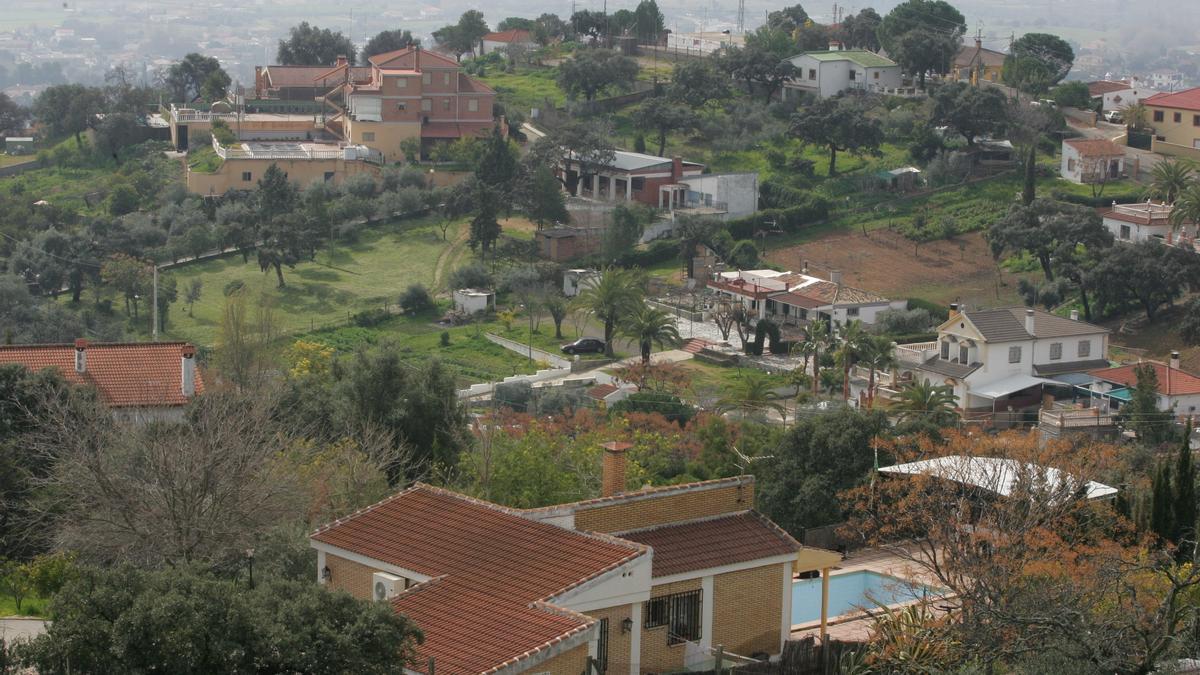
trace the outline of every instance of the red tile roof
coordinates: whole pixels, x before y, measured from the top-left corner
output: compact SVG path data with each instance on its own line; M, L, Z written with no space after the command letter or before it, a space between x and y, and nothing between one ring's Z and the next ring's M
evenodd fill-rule
M601 400L620 389L616 386L611 384L599 384L588 389L587 393L590 398Z
M1101 96L1105 94L1132 88L1129 82L1101 80L1087 83L1090 97Z
M495 32L484 35L482 39L484 41L511 43L528 43L532 41L530 31L522 29L513 29L501 32Z
M618 534L621 538L641 543L653 548L652 577L661 577L784 555L794 554L801 550L801 545L778 526L753 510L723 516L661 526Z
M1197 87L1174 93L1160 93L1143 100L1144 105L1193 110L1200 111L1200 87Z
M182 355L185 348L194 352L192 345L179 342L156 343L105 343L85 344L86 365L84 374L75 371L75 345L68 344L0 346L0 364L20 364L34 371L50 368L57 369L68 382L95 387L104 403L111 407L154 407L183 406L189 402L182 389ZM195 375L195 393L203 393L203 380L198 369Z
M426 633L426 641L419 651L423 660L435 656L439 673L480 673L558 642L590 626L592 619L536 604L646 553L645 547L608 536L582 533L522 517L519 512L419 483L412 488L314 532L313 540L438 579L394 598L395 610L411 616Z
M1150 365L1155 371L1158 382L1158 390L1160 394L1168 396L1176 396L1200 394L1200 378L1182 370L1170 368L1168 365L1154 362L1145 362L1141 364L1134 364L1092 371L1088 374L1106 381L1117 383L1127 387L1134 387L1138 381L1134 370L1141 365Z
M1080 155L1086 157L1105 157L1124 156L1124 151L1122 148L1111 141L1106 139L1069 139L1064 141L1065 144L1077 150Z
M264 67L264 72L272 88L285 87L312 87L318 84L324 75L340 68L335 66L295 66L272 65ZM351 67L352 79L358 80L370 77L370 67Z
M445 68L450 67L458 68L459 64L454 59L429 50L412 47L407 47L402 49L376 55L369 57L368 61L375 66L382 68L389 68L419 70L423 67Z

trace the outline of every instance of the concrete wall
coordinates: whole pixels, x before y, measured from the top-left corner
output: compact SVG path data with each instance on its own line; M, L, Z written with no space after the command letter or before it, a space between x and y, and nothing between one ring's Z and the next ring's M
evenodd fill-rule
M608 533L643 528L661 524L695 519L751 509L754 502L754 489L751 483L682 493L635 501L604 504L578 510L575 514L575 529Z
M202 173L188 170L186 180L188 191L204 195L220 195L231 189L240 190L255 189L258 181L269 167L274 164L287 173L288 178L299 186L304 187L317 180L326 180L326 172L332 172L331 182L340 185L347 177L367 172L378 177L380 168L364 161L335 159L306 159L284 160L260 159L234 159L225 161L219 170L213 173ZM248 179L243 175L249 173Z

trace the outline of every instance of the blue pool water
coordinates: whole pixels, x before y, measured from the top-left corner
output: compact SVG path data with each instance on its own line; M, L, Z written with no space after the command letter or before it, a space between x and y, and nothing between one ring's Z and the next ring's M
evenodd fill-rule
M852 612L911 601L936 594L932 590L920 584L911 583L894 577L871 571L858 571L831 576L829 580L829 595L828 614L829 618ZM794 580L792 591L792 625L801 624L820 620L821 607L821 578Z

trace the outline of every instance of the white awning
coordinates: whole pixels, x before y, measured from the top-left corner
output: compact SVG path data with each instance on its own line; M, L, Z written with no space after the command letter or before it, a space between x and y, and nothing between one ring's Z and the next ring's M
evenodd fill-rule
M1065 478L1075 484L1080 480L1055 468L1017 462L1011 459L951 455L943 457L880 468L880 472L895 474L923 475L932 476L980 488L1002 496L1009 496L1019 479L1024 477L1053 489L1059 488ZM1109 497L1119 492L1116 488L1092 481L1086 481L1086 498L1091 499Z
M1026 375L1015 375L1004 379L969 390L968 394L984 398L995 399L1041 384L1062 384L1049 379Z

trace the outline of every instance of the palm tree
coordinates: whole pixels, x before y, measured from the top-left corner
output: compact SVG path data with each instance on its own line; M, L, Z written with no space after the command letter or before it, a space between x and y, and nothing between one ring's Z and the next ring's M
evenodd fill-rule
M840 343L835 360L841 365L843 372L843 399L848 401L850 379L849 372L852 365L858 360L864 340L868 337L864 331L862 322L858 320L853 320L841 327L838 336Z
M1200 181L1194 180L1179 193L1169 218L1171 224L1177 228L1185 223L1200 223Z
M617 324L622 317L642 304L644 294L640 276L633 271L610 267L604 270L600 281L589 287L580 294L575 301L578 308L590 311L604 326L605 355L613 358L613 347L612 342Z
M900 392L898 400L891 410L899 412L901 421L911 421L924 419L939 426L950 426L956 419L955 409L957 400L952 387L948 385L938 385L923 381L913 381L906 385Z
M655 343L661 348L668 344L676 344L681 340L674 317L664 310L653 308L643 303L640 308L635 309L621 321L620 332L638 342L640 348L642 363L649 364L652 347Z
M1144 196L1151 199L1159 199L1171 204L1175 203L1184 191L1194 184L1195 165L1191 162L1186 160L1168 160L1161 161L1153 167L1151 182L1144 191Z
M870 335L863 342L859 351L859 362L869 368L868 391L868 408L872 408L874 403L877 372L889 370L896 365L894 346L890 339L884 336Z
M813 318L805 327L804 332L805 336L800 348L806 356L811 356L813 367L812 387L814 393L818 393L820 385L820 354L823 348L829 344L829 326L827 322L818 318Z
M729 395L717 401L717 410L724 412L732 410L740 410L743 418L748 414L755 415L765 415L768 411L773 410L786 420L786 408L780 403L778 394L772 390L770 382L764 373L756 370L748 370L742 374L733 390Z
M1124 108L1122 112L1124 121L1128 129L1136 131L1142 131L1147 125L1146 118L1147 108L1140 100Z

